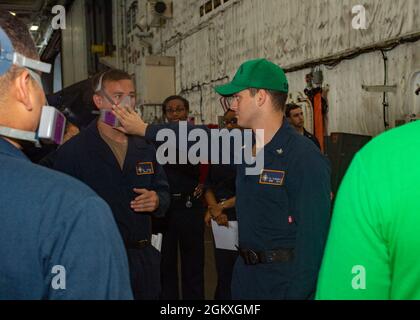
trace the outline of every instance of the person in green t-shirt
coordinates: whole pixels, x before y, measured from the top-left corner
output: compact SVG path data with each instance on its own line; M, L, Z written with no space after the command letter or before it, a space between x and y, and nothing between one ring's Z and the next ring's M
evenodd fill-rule
M320 300L333 299L367 299L371 300L382 299L420 299L420 152L420 120L381 135L372 141L356 155L345 177L338 193L330 231L318 281L316 298Z

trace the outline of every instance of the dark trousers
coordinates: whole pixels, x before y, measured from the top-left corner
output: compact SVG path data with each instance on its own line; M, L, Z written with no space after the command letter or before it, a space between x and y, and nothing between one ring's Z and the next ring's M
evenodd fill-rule
M231 291L231 286L233 269L235 262L238 257L238 252L229 250L219 249L215 249L215 259L218 278L217 282L217 286L215 294L215 300L232 300Z
M231 287L233 300L284 300L291 299L289 291L290 291L291 282L296 268L293 262L280 262L269 264L246 265L241 256L236 260L232 277L232 285Z
M135 300L155 300L159 299L160 289L160 252L151 246L149 246L142 249L127 249L127 253L129 265L131 285L133 294Z
M204 227L203 208L201 203L196 202L192 208L170 208L166 215L165 222L163 231L161 270L161 281L162 287L161 300L179 300L178 275L178 244L180 249L181 263L181 270L182 298L185 300L204 300Z

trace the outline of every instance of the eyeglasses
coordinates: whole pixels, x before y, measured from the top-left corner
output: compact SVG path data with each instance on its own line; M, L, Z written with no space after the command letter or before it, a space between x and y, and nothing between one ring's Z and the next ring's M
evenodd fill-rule
M165 109L165 112L169 114L180 113L184 112L187 110L184 108L178 108L174 109Z
M220 98L220 104L221 104L223 109L226 111L230 109L231 109L232 104L236 101L237 102L239 102L240 98L239 96L235 95L231 96L223 97Z
M232 107L232 105L235 101L238 102L239 102L239 99L240 97L236 95L231 96L225 97L226 103L228 103L230 107L231 105Z

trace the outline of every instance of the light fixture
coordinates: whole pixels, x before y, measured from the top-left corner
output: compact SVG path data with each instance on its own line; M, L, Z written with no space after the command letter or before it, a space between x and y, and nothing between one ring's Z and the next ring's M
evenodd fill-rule
M16 16L16 13L11 11L8 12L12 15L15 16Z
M30 31L37 31L39 28L40 27L36 25L32 25L30 28Z

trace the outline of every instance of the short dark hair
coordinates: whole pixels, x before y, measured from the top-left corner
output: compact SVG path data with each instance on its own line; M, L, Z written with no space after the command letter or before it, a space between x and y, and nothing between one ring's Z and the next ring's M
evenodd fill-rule
M288 98L288 97L287 93L282 92L273 90L270 90L264 89L267 92L270 96L274 105L274 106L278 111L285 112L285 105ZM262 89L253 88L249 88L250 94L253 96L255 96L259 90L264 90Z
M107 82L111 82L125 80L132 80L132 77L125 71L117 69L110 69L108 70L100 73L94 76L92 82L93 91L96 92L99 84L101 80L102 85L102 89L103 88L105 83Z
M8 11L0 10L0 26L8 36L14 48L15 52L19 53L27 57L35 60L39 60L39 56L32 38L30 34L28 26L24 24L21 20L10 14ZM15 65L13 65L6 74L0 76L0 96L3 97L8 91L11 82L19 76L23 70L23 68Z
M286 117L289 118L290 116L290 112L293 110L300 108L302 108L302 107L294 103L288 103L290 104L286 104Z
M183 104L187 111L189 111L189 101L185 98L181 96L177 95L174 95L167 97L162 104L162 110L164 115L166 113L166 109L167 105L170 101L177 100L179 100L183 102Z

